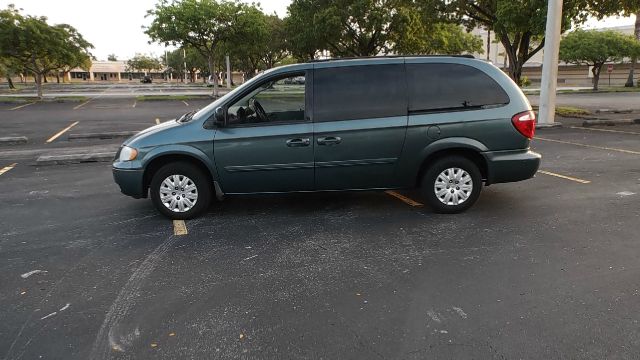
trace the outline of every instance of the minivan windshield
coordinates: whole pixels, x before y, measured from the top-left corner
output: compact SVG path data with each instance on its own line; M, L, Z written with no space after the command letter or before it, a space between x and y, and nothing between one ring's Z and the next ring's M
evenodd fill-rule
M197 121L202 120L208 119L212 115L216 108L222 105L229 99L233 97L237 94L241 92L248 87L252 86L252 84L261 79L264 75L268 74L277 68L273 68L263 72L257 75L246 82L205 107L200 110L192 116L192 119Z

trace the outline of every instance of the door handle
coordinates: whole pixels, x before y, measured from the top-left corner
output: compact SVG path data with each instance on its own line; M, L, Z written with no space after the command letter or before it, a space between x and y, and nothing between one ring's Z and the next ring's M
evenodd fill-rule
M341 137L337 137L332 136L328 137L322 137L317 139L317 144L320 145L336 145L341 143L342 141Z
M310 139L308 138L293 138L295 139L290 139L286 141L286 145L289 147L305 147L310 145Z

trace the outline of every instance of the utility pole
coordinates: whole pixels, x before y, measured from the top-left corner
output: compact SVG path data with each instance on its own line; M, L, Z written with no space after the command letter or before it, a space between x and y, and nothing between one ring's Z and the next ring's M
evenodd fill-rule
M226 62L227 74L226 78L227 84L227 88L230 89L231 89L231 79L232 79L231 75L231 71L230 58L228 54L226 57Z
M186 56L186 51L183 47L183 51L184 69L184 81L186 84L187 80L187 73Z
M544 126L554 126L556 101L556 95L559 55L559 48L561 37L562 10L563 0L548 0L548 6L545 37L544 53L540 93L539 114L539 125Z

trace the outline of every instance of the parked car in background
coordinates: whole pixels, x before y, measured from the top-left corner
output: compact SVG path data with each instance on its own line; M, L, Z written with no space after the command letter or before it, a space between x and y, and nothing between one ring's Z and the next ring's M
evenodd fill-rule
M153 80L151 76L147 75L146 75L142 77L140 81L142 83L152 83L152 79Z
M517 85L499 69L489 63L465 57L424 56L420 57L393 57L319 61L276 68L257 76L201 110L145 130L125 142L119 151L113 164L113 174L123 193L138 198L150 196L159 211L170 218L185 219L194 217L207 209L214 193L220 200L225 195L298 192L419 188L425 201L438 213L456 213L466 210L476 202L484 185L524 180L533 177L539 166L541 155L530 151L530 141L535 131L535 116L527 99Z

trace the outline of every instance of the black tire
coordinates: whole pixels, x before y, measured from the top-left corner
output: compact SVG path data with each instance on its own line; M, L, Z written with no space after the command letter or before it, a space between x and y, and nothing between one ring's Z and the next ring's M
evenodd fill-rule
M162 166L153 176L151 180L150 187L151 198L158 211L170 218L176 220L184 220L196 217L209 208L212 194L212 188L210 178L200 169L192 164L180 162L174 162ZM183 212L179 212L173 211L162 202L160 195L160 189L164 180L173 175L186 177L192 181L196 188L197 194L197 198L193 207Z
M478 166L472 161L467 158L460 156L453 155L440 158L430 165L424 173L421 183L421 192L423 197L427 203L435 212L440 213L450 214L463 212L472 206L478 199L482 188L482 177ZM471 178L471 188L470 193L464 192L467 197L464 201L455 205L453 199L446 200L445 198L448 194L444 193L441 200L436 193L436 182L441 173L454 168L460 169L466 172ZM460 192L461 187L455 187L463 185L455 182L460 180L449 180L453 181L450 185L447 181L446 186L451 186L451 190L455 190L456 197ZM443 187L441 190L449 192L448 188ZM442 201L450 202L451 204L446 204Z

